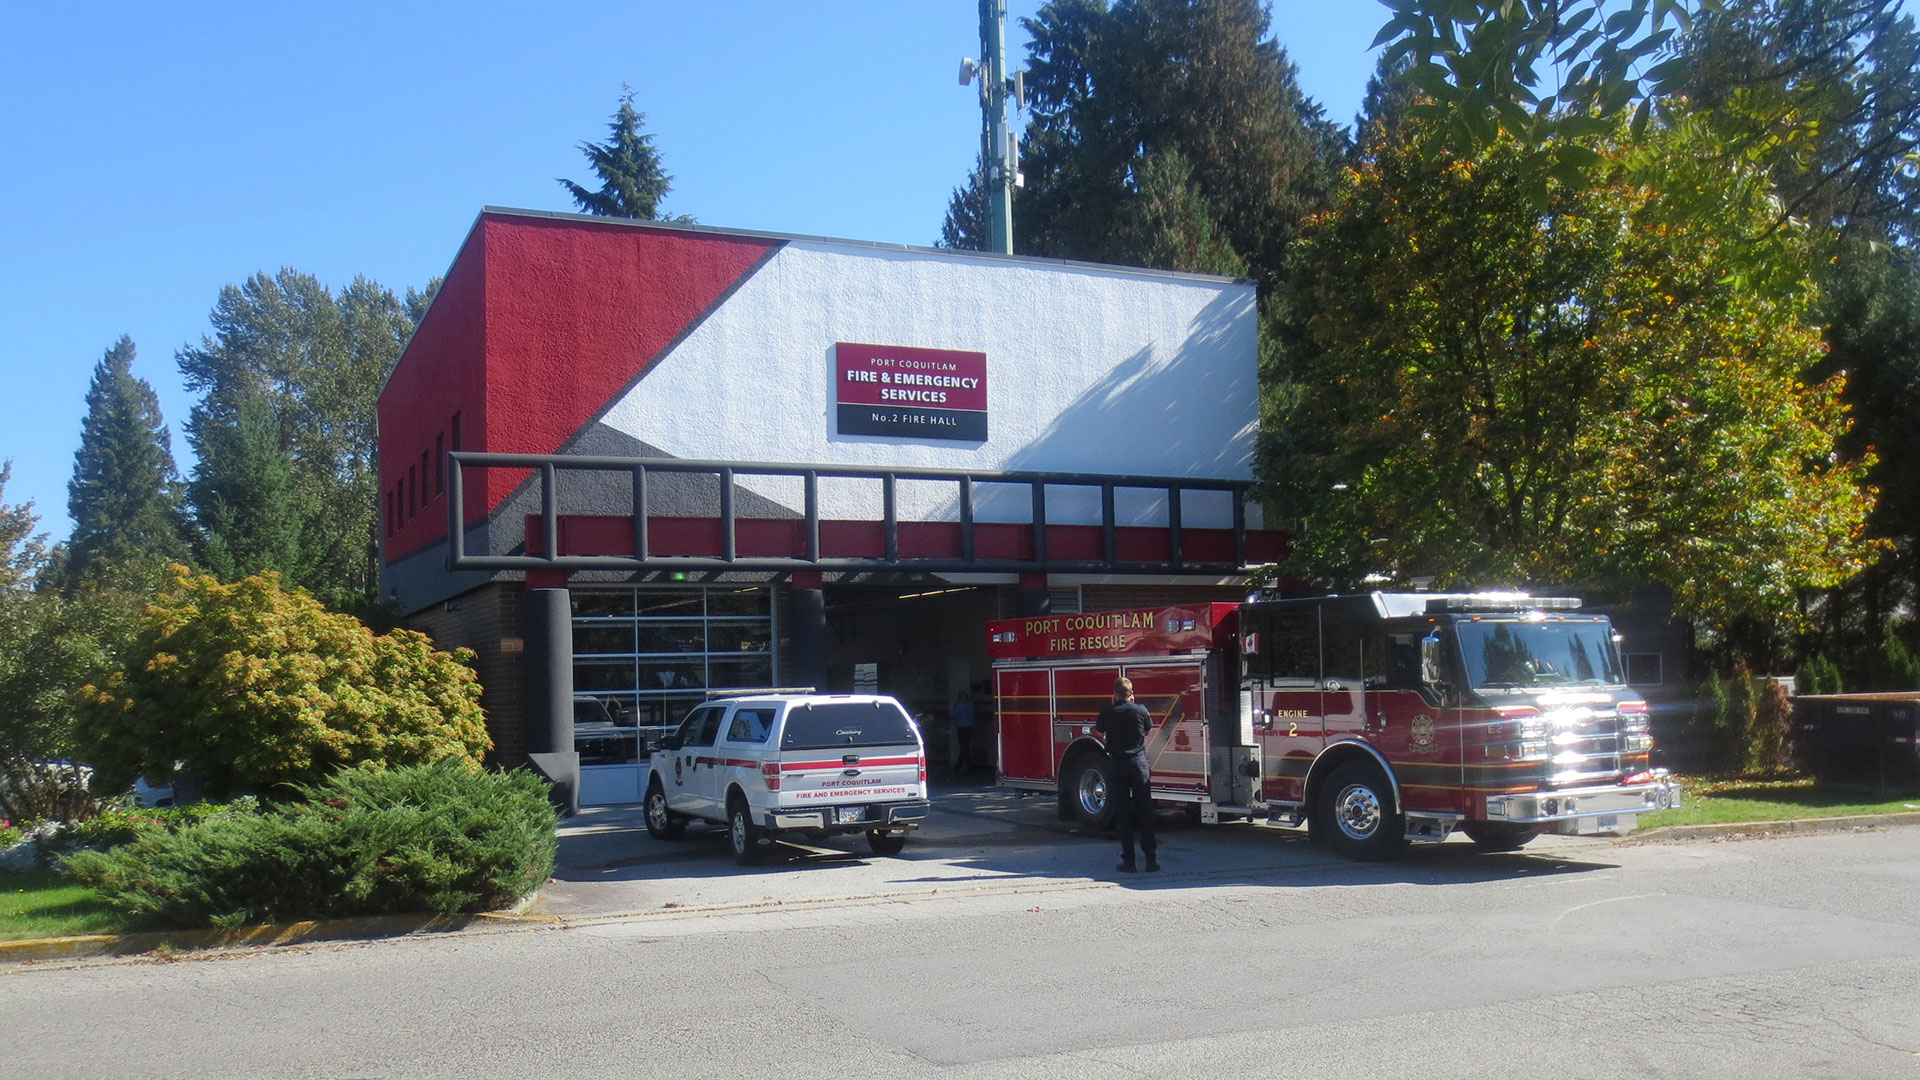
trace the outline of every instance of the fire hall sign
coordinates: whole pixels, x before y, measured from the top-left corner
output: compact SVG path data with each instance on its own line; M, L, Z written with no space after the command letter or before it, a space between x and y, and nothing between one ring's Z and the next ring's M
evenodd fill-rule
M986 353L842 342L835 345L837 423L839 433L980 442L987 438Z

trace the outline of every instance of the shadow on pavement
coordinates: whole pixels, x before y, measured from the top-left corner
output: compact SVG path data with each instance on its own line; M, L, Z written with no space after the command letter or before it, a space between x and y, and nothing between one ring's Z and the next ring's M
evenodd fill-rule
M1112 833L1090 833L1058 818L1053 797L995 788L984 782L935 784L933 814L898 856L873 856L858 835L775 843L758 866L740 867L732 861L723 828L694 823L675 841L655 840L645 832L638 806L592 808L562 823L556 871L537 908L566 919L673 908L716 907L991 889L1014 890L1101 884L1148 891L1245 885L1275 888L1399 883L1444 884L1532 879L1612 868L1606 840L1543 837L1523 853L1487 854L1461 836L1440 844L1412 844L1401 859L1377 863L1353 862L1306 838L1305 831L1244 823L1201 825L1176 808L1157 815L1162 873L1123 874L1115 869L1119 848Z

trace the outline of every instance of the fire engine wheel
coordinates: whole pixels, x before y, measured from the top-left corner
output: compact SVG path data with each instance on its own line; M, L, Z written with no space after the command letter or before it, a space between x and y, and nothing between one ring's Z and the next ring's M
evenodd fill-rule
M729 845L736 863L742 866L754 866L761 861L763 852L760 843L761 829L752 820L751 813L745 801L737 797L730 802L728 810L728 829Z
M866 835L869 848L876 855L888 856L897 855L903 850L906 838L905 833L889 833L883 830L869 830Z
M1388 858L1398 853L1404 845L1404 818L1392 808L1392 794L1386 778L1378 767L1367 761L1352 761L1337 767L1320 790L1318 813L1322 832L1337 850L1351 857L1366 859Z
M649 786L643 805L643 815L648 834L657 839L670 839L680 836L684 829L687 820L671 811L661 785L656 778Z
M1110 797L1110 768L1105 756L1094 753L1083 753L1074 760L1062 776L1063 790L1071 816L1083 829L1101 831L1111 827L1114 813Z
M1482 823L1462 826L1461 830L1482 850L1493 852L1515 851L1530 843L1539 833L1525 826L1503 823Z

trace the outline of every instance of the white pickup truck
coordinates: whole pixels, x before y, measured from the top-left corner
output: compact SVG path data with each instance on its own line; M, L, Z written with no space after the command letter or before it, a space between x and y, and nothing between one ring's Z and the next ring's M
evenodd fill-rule
M888 696L758 692L708 701L694 708L675 732L666 736L650 757L644 805L645 825L652 836L663 839L678 836L689 819L725 824L733 856L741 865L753 865L782 832L815 835L863 832L873 853L888 856L901 851L907 834L929 815L926 757L920 732L899 702Z

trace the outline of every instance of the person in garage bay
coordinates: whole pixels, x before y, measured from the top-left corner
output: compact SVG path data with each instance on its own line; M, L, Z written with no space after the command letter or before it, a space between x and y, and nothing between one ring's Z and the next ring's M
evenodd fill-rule
M1110 764L1109 796L1115 808L1114 821L1123 854L1117 870L1130 873L1136 871L1135 847L1136 833L1148 873L1159 870L1145 741L1153 726L1151 714L1134 700L1132 681L1123 677L1115 680L1113 702L1102 710L1095 723L1096 730L1103 734Z
M964 687L957 693L950 710L950 714L956 746L955 771L957 775L969 775L973 770L973 739L976 713L970 690Z

